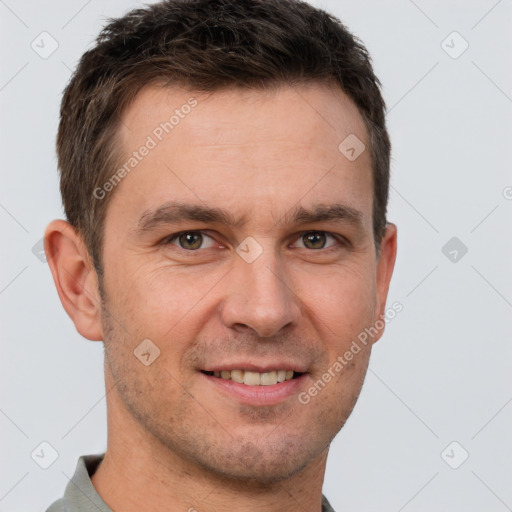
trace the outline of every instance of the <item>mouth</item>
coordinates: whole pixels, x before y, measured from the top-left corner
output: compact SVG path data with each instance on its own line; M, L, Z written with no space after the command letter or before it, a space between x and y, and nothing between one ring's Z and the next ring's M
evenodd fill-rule
M204 383L217 393L225 397L232 404L234 400L239 403L257 407L276 406L290 400L308 385L309 372L289 369L291 365L276 365L275 369L270 366L247 363L233 366L237 369L232 369L228 366L217 367L198 371L204 380Z
M295 379L300 378L304 373L291 370L278 369L267 371L262 373L254 371L237 369L235 370L210 371L202 370L202 373L208 376L228 381L231 381L248 386L271 386Z

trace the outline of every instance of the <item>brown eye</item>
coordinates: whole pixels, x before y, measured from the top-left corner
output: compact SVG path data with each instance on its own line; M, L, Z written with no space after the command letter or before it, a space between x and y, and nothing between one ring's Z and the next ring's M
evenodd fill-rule
M321 232L308 232L301 237L305 246L310 249L321 249L325 247L327 237L325 233Z
M197 249L201 246L202 242L202 235L199 233L183 233L178 238L180 246L185 249L190 249L192 250Z
M335 250L336 246L341 249L345 245L343 241L339 236L322 231L311 231L302 233L295 243L295 247L303 249L308 249L317 251L330 249Z
M186 232L178 233L172 236L167 239L166 243L170 244L175 245L183 249L191 251L195 251L199 249L207 249L213 247L215 242L211 237L201 232L197 231Z

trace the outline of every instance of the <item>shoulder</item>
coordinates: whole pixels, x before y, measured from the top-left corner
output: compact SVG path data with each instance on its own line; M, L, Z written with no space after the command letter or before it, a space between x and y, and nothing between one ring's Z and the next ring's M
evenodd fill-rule
M45 511L48 512L66 512L66 507L63 498L61 498L56 501L50 505L50 507Z

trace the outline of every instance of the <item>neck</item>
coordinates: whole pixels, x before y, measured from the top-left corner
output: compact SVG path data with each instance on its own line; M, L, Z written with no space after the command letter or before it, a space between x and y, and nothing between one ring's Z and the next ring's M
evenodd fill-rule
M313 512L321 512L322 487L325 470L328 448L304 468L287 479L269 484L251 481L234 480L201 467L164 446L143 429L123 406L115 388L110 383L107 395L108 427L107 449L103 460L90 480L100 496L111 509L117 512L135 512L141 510L158 510L164 512L184 511L195 512L222 512L235 509L241 512L258 510L264 512L302 512L306 510Z

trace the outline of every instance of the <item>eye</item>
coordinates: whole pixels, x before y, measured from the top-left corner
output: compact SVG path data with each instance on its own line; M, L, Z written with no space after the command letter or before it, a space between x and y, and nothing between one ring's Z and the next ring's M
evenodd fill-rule
M213 238L200 231L190 231L178 233L166 239L166 243L169 244L176 245L182 249L192 251L202 248L204 249L213 247L214 243ZM207 246L202 246L204 242Z
M325 232L321 231L310 231L303 234L296 242L302 241L304 247L308 249L312 249L316 250L329 248L337 244L335 243L341 244L342 242L335 236ZM329 238L334 240L335 244L326 245Z

